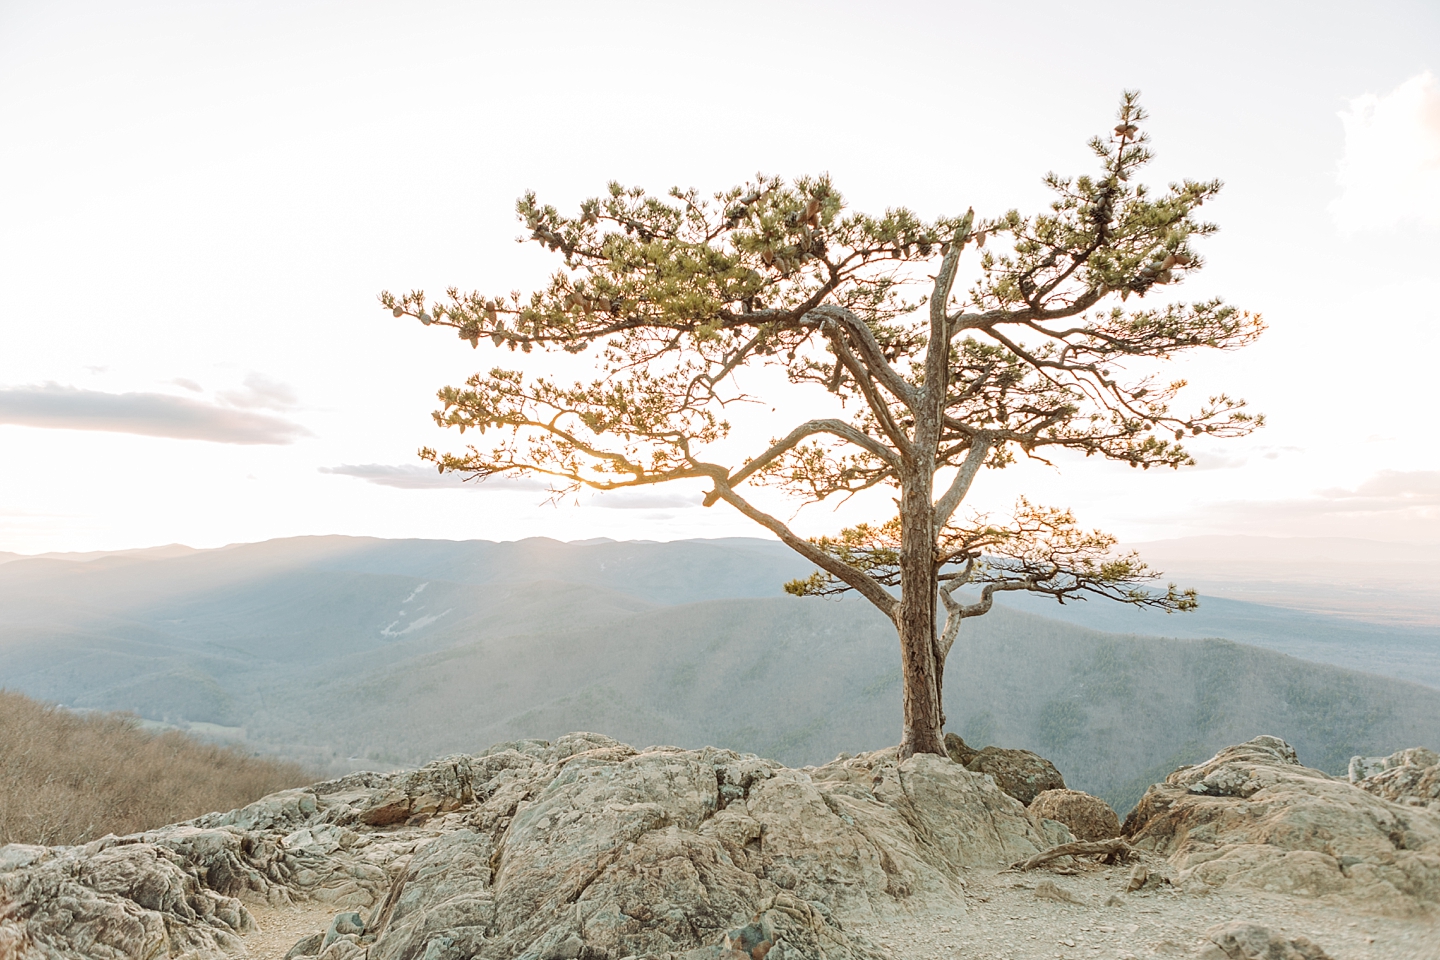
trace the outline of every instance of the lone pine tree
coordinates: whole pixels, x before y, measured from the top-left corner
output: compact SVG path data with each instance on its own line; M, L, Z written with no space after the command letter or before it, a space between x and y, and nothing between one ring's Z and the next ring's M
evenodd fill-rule
M614 490L688 479L707 481L706 507L722 500L769 530L819 568L813 576L785 585L795 595L859 592L895 623L903 662L903 755L943 752L942 682L946 660L963 619L987 613L997 591L1028 591L1063 599L1087 594L1174 611L1195 606L1194 592L1150 588L1157 576L1134 554L1116 555L1114 537L1079 528L1070 512L1020 502L1010 518L961 513L978 472L1061 448L1149 469L1193 464L1181 441L1191 435L1239 437L1262 422L1224 393L1181 413L1175 410L1184 381L1162 379L1165 362L1184 350L1238 348L1260 335L1261 319L1215 299L1143 307L1143 300L1202 267L1193 242L1217 229L1195 215L1221 184L1187 180L1153 192L1134 178L1151 156L1136 94L1125 94L1113 132L1090 141L1099 169L1091 176L1045 178L1056 199L1043 214L924 218L899 207L877 217L850 211L827 176L786 181L766 176L712 196L674 188L664 198L615 183L567 217L528 193L517 204L531 239L564 260L546 287L524 296L448 290L445 300L428 304L423 292L379 297L394 314L454 329L462 340L518 350L598 351L594 381L575 384L498 367L440 391L436 422L490 438L459 453L420 452L440 469L483 478L514 472L542 474L556 490ZM802 421L742 462L725 462L715 451L731 430L722 409L743 396L734 374L750 367L777 368L794 388L828 394L835 415ZM763 484L812 503L880 487L895 491L898 515L808 540L746 496ZM968 294L953 290L965 251L977 255Z

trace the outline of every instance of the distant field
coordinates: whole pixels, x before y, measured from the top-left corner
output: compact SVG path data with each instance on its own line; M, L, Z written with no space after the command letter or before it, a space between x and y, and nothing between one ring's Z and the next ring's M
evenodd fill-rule
M102 714L79 715L0 689L0 843L78 844L112 833L125 835L193 817L202 813L239 807L274 791L315 781L316 777L295 764L253 757L217 745L202 743L177 732L152 733L139 729L136 718Z

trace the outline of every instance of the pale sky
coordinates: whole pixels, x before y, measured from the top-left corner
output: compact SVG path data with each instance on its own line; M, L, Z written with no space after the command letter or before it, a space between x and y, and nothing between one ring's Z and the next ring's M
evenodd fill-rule
M1025 466L983 478L978 502L1001 507L1022 491L1131 541L1222 532L1440 542L1440 432L1435 421L1440 290L1440 6L1433 3L1028 4L814 3L641 4L0 2L0 551L98 550L181 542L200 547L304 534L510 539L528 536L672 539L762 533L726 507L700 508L693 487L548 506L534 488L436 486L414 457L417 446L459 446L429 421L436 389L502 359L377 308L380 289L528 288L556 266L538 247L517 245L513 201L528 187L565 209L616 179L662 191L673 183L713 191L762 171L787 176L828 171L856 209L908 205L925 217L1041 207L1043 173L1088 171L1087 138L1108 128L1122 88L1142 89L1157 157L1150 180L1222 177L1228 187L1207 213L1223 230L1204 246L1208 269L1177 291L1193 299L1214 293L1265 315L1271 329L1256 347L1189 365L1198 389L1245 396L1271 423L1253 438L1200 448L1200 467L1165 476L1080 460ZM806 534L887 512L875 498L840 512L809 507L795 521ZM767 410L740 423L740 439L761 441L777 428Z

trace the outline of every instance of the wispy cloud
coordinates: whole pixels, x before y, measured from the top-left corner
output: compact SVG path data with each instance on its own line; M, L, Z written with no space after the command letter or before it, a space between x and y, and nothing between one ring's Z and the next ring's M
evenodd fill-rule
M167 382L181 387L187 390L198 393L203 392L203 387L195 381L184 377L177 377Z
M403 489L465 489L477 491L515 490L549 492L551 485L543 477L520 475L497 476L484 480L467 480L452 472L440 473L432 467L413 464L396 465L371 463L354 465L344 464L332 467L319 467L319 473L352 477L374 484ZM603 492L587 497L581 491L579 500L597 509L669 510L701 506L699 493L646 489Z
M265 408L280 411L292 409L298 404L298 398L293 389L287 384L258 373L250 373L244 380L241 388L221 392L217 395L228 404L243 408Z
M613 509L633 509L656 510L681 509L701 506L702 498L700 494L692 492L688 494L651 489L652 490L619 490L597 494L592 502L594 506Z
M459 475L452 473L440 473L433 468L413 464L393 465L371 463L318 468L321 473L353 477L379 485L405 489L531 490L538 491L548 490L548 484L534 477L497 477L481 481L466 481Z
M1216 470L1235 469L1245 466L1254 458L1274 460L1288 453L1300 452L1301 448L1293 446L1280 446L1266 445L1252 448L1246 451L1232 452L1204 451L1193 454L1196 462L1194 469L1203 470Z
M1331 488L1316 491L1308 496L1269 501L1236 501L1209 505L1203 514L1223 527L1263 535L1312 536L1354 536L1378 539L1409 540L1440 540L1440 471L1386 471L1381 471L1353 488Z
M1428 71L1410 79L1382 97L1370 94L1351 100L1349 109L1339 115L1345 128L1345 151L1337 172L1342 194L1330 206L1330 211L1343 230L1364 230L1390 227L1406 221L1428 226L1440 226L1440 82Z
M1400 471L1386 470L1376 474L1353 489L1331 488L1319 492L1319 502L1327 505L1327 510L1341 510L1349 512L1390 512L1440 506L1440 471Z
M155 393L107 393L49 383L38 386L25 386L0 389L0 423L43 428L114 432L232 444L289 444L299 437L312 435L301 425L279 417L216 405L189 398Z

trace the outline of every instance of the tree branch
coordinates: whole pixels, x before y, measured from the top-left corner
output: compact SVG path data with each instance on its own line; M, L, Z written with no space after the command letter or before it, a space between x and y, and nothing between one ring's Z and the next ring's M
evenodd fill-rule
M856 345L866 370L874 380L900 401L913 410L918 400L918 394L915 388L900 375L886 358L883 350L868 325L847 308L832 304L821 304L809 312L838 324L845 330Z
M943 257L933 285L930 302L930 332L925 364L925 382L921 393L927 401L926 419L933 422L937 431L947 402L950 343L947 308L960 256L968 239L974 216L972 207L964 216L957 228Z
M967 494L969 489L990 451L991 441L983 435L976 439L967 456L946 491L935 505L935 521L937 529L945 526Z
M785 544L828 573L858 591L893 622L899 602L883 586L863 572L855 569L820 550L808 541L797 536L780 520L762 511L741 497L722 479L714 477L715 488L709 496L717 496L751 519L775 533Z
M900 461L893 452L878 441L843 421L827 418L809 421L795 428L792 432L755 458L747 462L744 467L729 476L728 481L732 486L737 486L762 469L786 451L793 448L806 437L822 433L829 433L862 448L893 467L898 467Z
M909 457L911 449L910 439L895 421L888 405L876 390L873 382L867 374L867 369L863 362L852 353L842 337L832 331L829 335L836 357L838 379L838 366L843 365L851 374L875 417L879 426L903 457Z

